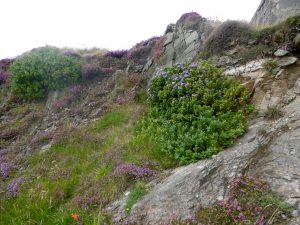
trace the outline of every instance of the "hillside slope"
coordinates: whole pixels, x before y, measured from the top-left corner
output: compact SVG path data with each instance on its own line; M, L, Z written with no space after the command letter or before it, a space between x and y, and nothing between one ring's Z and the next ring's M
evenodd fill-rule
M58 54L76 59L83 65L80 77L73 84L60 89L45 89L45 98L25 102L12 91L12 76L9 69L19 58L12 60L1 60L0 67L0 180L0 224L212 224L242 224L246 223L261 224L283 224L296 225L300 223L299 152L300 63L299 59L300 39L299 33L300 21L299 16L289 18L280 24L257 31L247 24L229 20L218 26L193 11L183 15L175 25L169 25L164 35L143 41L127 51L101 52L87 52L69 49L60 49ZM192 134L193 129L207 125L202 136L191 135L178 144L179 135ZM206 62L197 63L209 59L216 67ZM225 68L225 76L217 67ZM162 79L155 80L158 71ZM215 140L224 140L229 143L219 143ZM159 112L159 104L166 108ZM179 167L180 163L194 163ZM174 131L161 134L169 128ZM224 150L219 146L232 146ZM160 71L167 66L171 66L165 71ZM198 161L204 155L206 159Z

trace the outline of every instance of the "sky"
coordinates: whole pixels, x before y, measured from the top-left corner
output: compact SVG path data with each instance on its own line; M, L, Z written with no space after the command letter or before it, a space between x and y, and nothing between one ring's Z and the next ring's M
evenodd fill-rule
M18 55L33 48L48 45L60 47L87 48L97 47L113 50L128 49L136 43L154 36L162 36L166 28L169 23L175 23L183 13L190 12L196 12L205 17L212 19L225 20L229 19L250 21L260 3L260 0L8 0L1 2L1 8L0 19L1 23L0 48L0 58L13 57Z

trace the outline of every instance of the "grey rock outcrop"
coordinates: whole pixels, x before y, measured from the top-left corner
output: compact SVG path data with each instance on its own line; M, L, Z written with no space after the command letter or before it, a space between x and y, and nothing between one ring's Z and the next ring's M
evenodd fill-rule
M197 212L199 205L204 206L210 205L217 201L228 197L228 185L231 180L238 175L245 172L252 175L261 177L269 183L272 191L294 207L293 212L288 224L293 225L299 224L300 216L300 140L300 115L299 111L300 105L300 81L299 77L300 65L296 64L283 70L287 75L277 79L271 75L267 75L261 70L245 73L241 78L248 79L248 83L252 80L255 87L253 101L258 111L265 111L267 106L276 104L283 112L284 116L276 120L266 120L262 116L252 120L247 133L232 147L207 160L200 161L197 163L175 169L165 176L167 178L159 179L149 184L152 188L151 192L136 204L132 209L130 219L136 224L160 224L173 218L186 219L193 215ZM111 209L117 221L121 221L126 217L122 204L125 200L120 200L114 204ZM294 97L288 101L284 101L290 91Z
M283 49L278 49L274 54L274 56L279 57L281 57L287 55L289 52L287 50Z
M284 58L280 58L277 62L280 67L282 67L289 66L293 64L298 60L297 57L282 57Z
M300 1L298 0L262 0L256 12L251 21L252 24L258 26L266 26L282 21L290 16L300 15Z
M203 42L209 35L213 28L211 24L205 19L200 16L197 18L193 18L193 20L189 20L188 18L184 20L179 20L176 24L172 29L167 29L169 33L166 33L166 40L164 44L165 49L166 65L173 65L177 63L191 63L195 58L198 53L200 47Z

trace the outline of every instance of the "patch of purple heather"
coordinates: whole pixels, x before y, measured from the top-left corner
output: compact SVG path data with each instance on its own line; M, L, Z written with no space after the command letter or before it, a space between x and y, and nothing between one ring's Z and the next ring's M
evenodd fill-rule
M8 72L0 71L0 84L5 83L8 79L10 75Z
M76 197L75 199L75 203L80 207L85 210L88 210L93 207L99 206L101 203L101 197L99 193L90 193L80 196Z
M9 162L7 158L4 154L0 154L0 178L1 176L5 179L6 178L8 178L13 166L13 164Z
M80 85L76 84L76 85L71 86L68 91L70 94L74 95L78 95L80 92L81 94L82 88Z
M34 146L45 141L47 141L53 138L54 135L53 132L42 131L42 132L37 133L31 140L30 144L32 145L30 146Z
M163 37L159 37L159 39L157 39L155 44L152 50L151 55L154 60L158 60L164 52L164 44L166 40L166 37L162 36Z
M14 59L9 59L8 58L0 60L0 70L2 71L6 71L8 70L10 65L12 64L13 60Z
M137 166L133 164L122 164L118 166L113 173L113 175L119 177L117 176L127 175L134 178L143 178L155 176L156 172L148 168L140 166Z
M11 170L12 170L12 164L5 162L0 162L0 173L3 178L8 178Z
M52 103L52 107L57 110L60 109L64 108L65 107L71 103L74 99L74 95L70 96L72 95L68 95L64 96L58 99Z
M17 196L20 188L21 184L25 182L25 179L23 178L16 178L10 182L7 187L6 196L8 197L12 197Z
M93 78L97 76L100 76L108 74L112 72L113 70L112 68L102 67L98 65L90 64L86 64L83 66L82 73L82 77L84 80L88 80Z
M188 12L190 13L186 13L181 16L179 20L179 21L183 21L190 20L197 18L203 18L196 12Z
M109 51L104 55L107 57L117 58L119 59L127 56L128 50L117 50L113 51Z

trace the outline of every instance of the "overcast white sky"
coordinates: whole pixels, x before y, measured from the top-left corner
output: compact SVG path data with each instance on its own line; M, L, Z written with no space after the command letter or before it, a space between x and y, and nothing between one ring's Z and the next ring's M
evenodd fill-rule
M223 20L229 19L250 20L259 4L261 0L6 0L1 2L0 22L1 20L0 51L0 58L15 56L33 48L46 45L52 45L60 47L72 47L87 48L95 46L114 50L119 49L128 49L138 42L153 36L158 36L163 34L167 25L172 22L175 23L183 13L194 11L206 17Z

